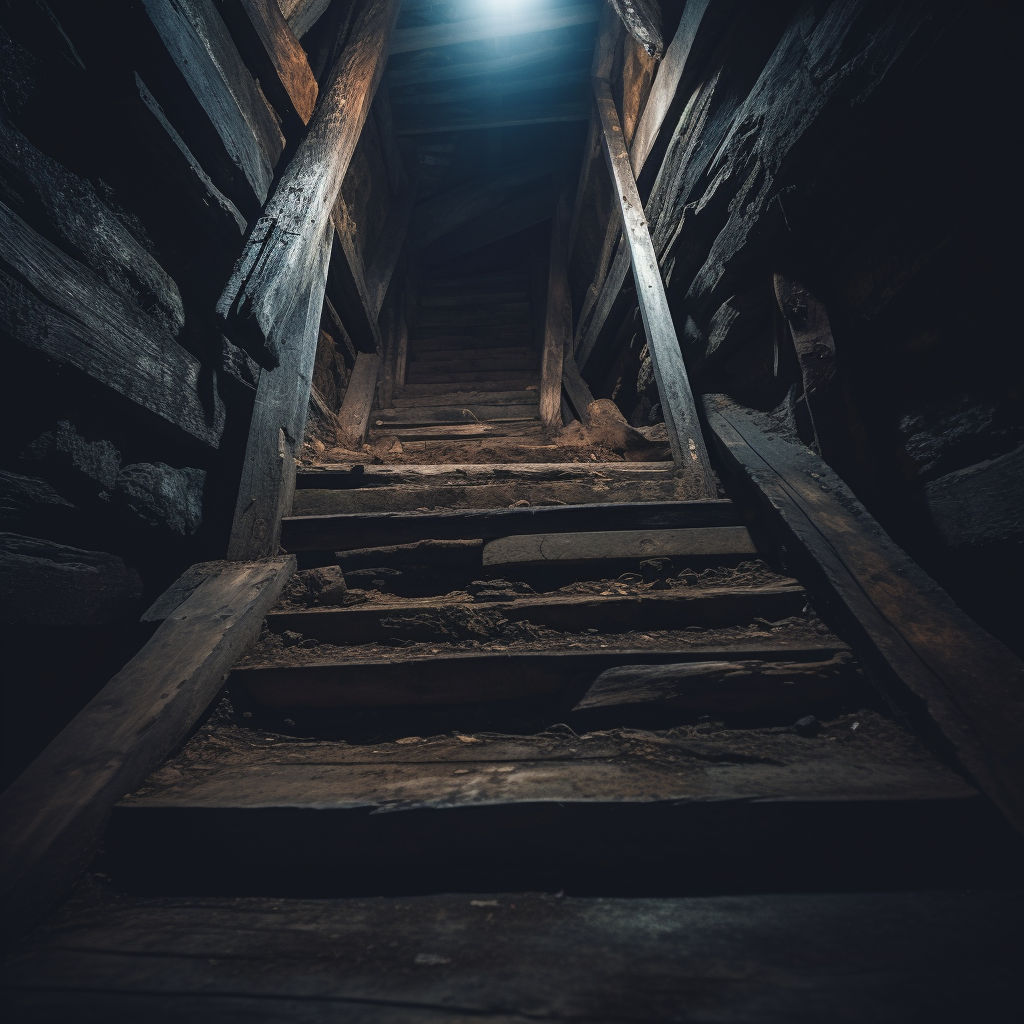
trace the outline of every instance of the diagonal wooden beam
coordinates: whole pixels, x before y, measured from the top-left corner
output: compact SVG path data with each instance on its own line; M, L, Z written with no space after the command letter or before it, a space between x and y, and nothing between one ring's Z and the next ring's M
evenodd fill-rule
M602 146L618 198L636 283L637 296L648 340L648 346L663 408L670 446L676 464L693 468L706 497L715 497L717 489L700 428L697 412L664 288L659 265L630 163L613 97L608 81L594 78L594 91L602 128Z
M331 0L276 0L292 31L296 37L300 38L314 26L330 5Z
M664 51L662 36L662 25L661 4L656 0L610 0L611 5L619 15L630 34L652 56L660 60Z
M600 6L595 3L551 10L530 12L521 17L486 17L439 24L401 29L393 33L390 46L390 54L397 54L488 39L544 32L596 22L600 15Z
M315 253L332 212L383 71L389 38L399 8L400 0L365 0L350 37L323 90L307 134L274 191L249 238L216 308L226 332L266 367L277 366L290 340L283 332L297 304L307 296L316 264Z

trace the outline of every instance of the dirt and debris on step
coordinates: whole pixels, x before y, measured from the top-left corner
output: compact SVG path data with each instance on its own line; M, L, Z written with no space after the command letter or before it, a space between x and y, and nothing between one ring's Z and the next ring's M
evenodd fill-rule
M562 632L522 620L510 623L499 611L480 606L467 609L459 606L394 617L394 637L388 642L339 646L306 637L297 642L265 627L258 639L238 663L240 667L302 665L347 661L411 659L464 652L505 652L516 653L599 650L606 649L656 651L660 649L785 646L818 648L828 646L840 651L847 648L819 619L793 616L772 623L761 619L745 626L712 627L690 626L682 630L636 630L620 633L603 633L593 628L580 632Z

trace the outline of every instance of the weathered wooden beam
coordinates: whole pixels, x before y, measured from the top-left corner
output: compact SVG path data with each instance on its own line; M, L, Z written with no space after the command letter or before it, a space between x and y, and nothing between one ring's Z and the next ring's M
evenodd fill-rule
M454 188L431 197L414 208L410 232L411 240L421 247L427 246L463 224L500 206L510 190L551 174L557 165L555 159L544 157L529 160L516 164L499 174L473 179Z
M246 209L263 204L274 176L274 170L285 143L274 115L245 66L222 18L212 0L143 0L142 6L176 67L208 120L206 135L210 141L214 135L222 146L217 168L234 168L231 182L218 181L219 186ZM200 126L178 123L178 131L185 133ZM205 168L212 174L217 170L213 166ZM205 161L205 152L200 152L200 159Z
M553 189L548 185L544 185L498 208L463 225L424 250L424 259L431 262L441 262L518 233L550 218L554 205Z
M334 228L336 244L332 256L328 285L328 291L342 314L350 337L358 350L381 354L383 350L377 317L379 310L370 294L363 262L355 241L355 224L343 196L339 192L331 219Z
M400 119L396 122L396 131L399 136L485 129L539 124L564 123L586 121L589 115L587 104L578 102L564 102L551 104L526 103L504 110L500 105L492 108L483 102L479 110L467 113L463 104L453 104L430 112L421 117Z
M573 57L589 54L592 50L590 45L568 44L559 46L545 45L513 55L493 59L453 63L446 59L440 60L438 55L430 51L398 68L388 70L385 83L390 89L483 76L498 75L542 64L556 66L563 64Z
M282 13L287 20L290 28L296 38L300 39L314 26L330 5L331 0L276 0Z
M222 0L220 6L242 54L275 108L284 119L308 124L314 109L318 92L318 87L305 53L275 0Z
M562 385L574 410L585 425L589 425L591 417L589 407L594 400L594 396L580 374L575 359L570 350L564 355L562 371Z
M252 415L227 556L233 560L269 557L278 553L282 517L290 511L295 484L296 460L303 446L306 419L333 236L329 223L322 233L320 247L312 254L316 262L315 275L309 283L303 303L292 310L290 323L283 326L290 343L284 350L281 362L275 369L261 371Z
M366 0L348 41L321 95L308 132L256 224L216 308L229 335L248 347L253 356L271 368L279 363L288 341L280 332L296 305L306 297L316 249L321 243L322 230L329 220L383 70L388 41L399 5L398 0Z
M0 888L8 937L24 927L59 898L93 856L112 805L140 783L181 741L217 694L233 664L258 634L263 618L276 601L296 565L293 557L226 566L208 578L169 615L146 646L119 672L0 797L0 814L5 824L0 852Z
M0 202L0 327L14 340L63 366L74 367L112 393L127 399L143 419L153 418L214 449L219 445L224 426L224 406L215 388L210 387L198 359L180 346L160 324L101 282L87 267L77 263L31 229Z
M371 412L381 368L381 358L375 353L359 352L348 384L342 406L338 416L338 426L341 443L352 452L361 450L366 438Z
M620 17L632 37L655 59L660 59L665 51L662 35L662 21L660 4L655 0L610 0L611 4Z
M633 268L638 299L648 340L648 346L663 408L670 446L677 465L690 467L701 482L707 498L718 493L704 443L693 397L664 289L658 262L647 226L611 92L607 82L594 78L595 95L602 125L602 144L618 197Z
M520 18L508 13L501 17L486 17L401 29L393 33L390 46L391 55L500 37L545 32L596 22L601 14L598 4L583 4L572 7L528 12Z
M809 590L837 610L862 646L861 658L882 677L890 696L926 733L931 722L976 782L1020 829L1024 828L1024 663L969 619L922 569L896 546L838 476L809 450L769 432L763 415L741 408L722 395L704 399L709 425L723 459L759 498L759 503L777 525L793 558L802 553Z
M563 358L572 341L572 310L568 284L566 262L570 212L567 197L563 191L559 199L551 225L544 339L541 360L541 376L539 412L542 423L550 428L561 425L561 397Z
M688 0L678 28L658 70L632 139L625 140L630 149L630 162L635 178L639 178L663 126L680 104L678 91L685 74L692 72L694 55L704 50L697 40L713 34L720 21L719 9L732 6L719 0L714 18L707 16L712 0ZM625 280L630 266L629 251L622 233L621 221L616 212L607 225L602 252L608 252L618 236L614 258L605 273L605 261L598 261L597 274L578 322L575 344L580 368L585 366L600 336Z

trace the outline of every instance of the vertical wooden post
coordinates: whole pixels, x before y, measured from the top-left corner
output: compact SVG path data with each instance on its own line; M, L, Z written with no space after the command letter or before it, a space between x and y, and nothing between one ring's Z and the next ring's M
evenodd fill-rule
M704 495L712 499L717 493L690 386L663 285L660 269L648 228L609 84L606 80L595 78L593 82L597 106L602 125L602 144L618 198L635 278L637 295L648 340L648 346L663 408L670 446L677 465L692 467L701 482Z
M257 389L228 551L230 560L250 560L274 556L279 548L281 518L290 512L295 485L296 459L302 447L334 229L329 221L321 234L320 248L315 251L311 285L303 301L296 306L282 335L291 341L283 347L281 363L273 370L262 370Z
M356 451L361 449L366 437L374 398L382 363L381 357L374 353L359 352L347 387L343 403L338 415L339 431L342 443L346 448Z
M539 407L541 422L547 427L559 426L561 422L561 397L563 357L567 348L572 348L572 313L566 265L570 212L566 194L563 192L559 198L551 229L545 328L541 367L541 381Z

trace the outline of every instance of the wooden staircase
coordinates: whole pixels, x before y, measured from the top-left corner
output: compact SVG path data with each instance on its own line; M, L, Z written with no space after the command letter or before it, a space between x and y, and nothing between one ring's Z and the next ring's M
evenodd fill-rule
M448 279L428 279L421 285L415 322L409 338L403 383L395 388L390 407L374 410L369 437L372 442L391 439L401 441L458 440L477 437L539 437L538 399L540 379L536 311L532 305L527 272L521 271Z

